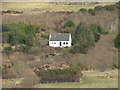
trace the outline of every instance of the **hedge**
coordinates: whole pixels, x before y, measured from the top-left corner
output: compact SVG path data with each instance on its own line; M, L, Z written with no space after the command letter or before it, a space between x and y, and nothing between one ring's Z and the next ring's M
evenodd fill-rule
M80 69L79 68L75 68L71 67L73 68L69 67L71 68L61 69L54 69L44 70L37 72L36 72L39 77L41 78L40 82L43 83L49 82L47 83L54 82L79 82L80 80L80 78L82 74L80 73Z

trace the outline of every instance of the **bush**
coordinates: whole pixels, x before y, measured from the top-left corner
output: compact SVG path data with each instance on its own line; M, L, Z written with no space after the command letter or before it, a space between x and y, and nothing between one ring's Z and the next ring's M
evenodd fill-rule
M90 29L89 31L89 27L86 25L84 24L86 23L81 22L78 26L76 30L75 36L73 41L76 43L81 43L79 44L84 43L90 43L94 45L94 37L91 31Z
M99 38L100 40L100 35L98 33L94 33L95 41L96 42L98 42Z
M112 11L116 9L117 7L117 5L106 5L104 8L109 11Z
M105 34L109 33L104 31L104 30L100 25L94 24L88 25L90 26L85 25L85 23L81 22L76 29L76 31L73 38L72 37L73 46L71 50L69 51L72 53L81 53L86 54L88 50L89 47L91 47L95 46L95 42L97 42L100 38L100 34Z
M114 42L114 44L116 48L120 48L120 34L118 34L115 39Z
M9 30L9 26L7 24L3 24L2 27L2 32L8 32Z
M79 53L86 54L88 50L88 48L90 45L91 44L83 43L82 44L74 45L70 51L71 53L76 54L74 53Z
M96 6L94 9L95 11L99 11L103 9L103 7L99 5L100 6Z
M100 38L100 34L105 34L104 30L103 29L100 25L95 24L91 24L89 28L92 32L95 38L95 42L99 42L98 41ZM107 32L106 31L106 33L107 33Z
M39 31L39 27L36 28L34 25L21 23L11 23L13 24L8 24L2 25L2 27L3 31L8 33L8 38L11 45L22 44L28 45L29 46L33 46L34 45L35 33L38 33Z
M72 20L68 20L64 25L64 27L74 27L75 26Z
M83 8L79 10L79 12L83 12L83 13L87 12L87 9Z
M92 32L89 28L89 27L84 24L86 23L81 22L76 29L76 31L74 37L72 38L73 44L73 46L71 50L69 51L72 53L81 53L86 54L89 47L91 47L95 45L94 38L94 36Z
M48 54L54 56L57 54L53 53Z
M37 74L37 75L41 77L41 78L40 82L44 82L42 83L47 82L57 82L55 81L61 82L74 81L75 82L76 81L80 81L80 75L81 77L80 73L80 69L77 67L69 67L71 68L61 69L55 69L43 70L35 73Z
M21 45L18 50L19 52L23 52L24 53L28 52L28 51L30 48L31 47L26 45L25 47L25 45Z
M93 9L89 9L88 11L91 15L95 15L95 10Z
M65 29L64 33L70 33L70 31L67 27L66 30Z
M35 33L40 33L40 27L36 27L36 29Z
M102 32L103 35L106 35L110 32L107 31Z
M103 34L104 32L102 26L98 25L96 25L98 32L98 33Z
M3 54L4 52L7 56L8 55L9 58L9 55L13 53L12 46L9 44L4 44L3 48L4 46Z
M66 27L64 31L64 33L73 33L75 29L75 27Z
M7 32L2 32L2 42L5 43L9 43L9 33Z
M49 35L45 34L41 34L41 37L45 39L49 39Z

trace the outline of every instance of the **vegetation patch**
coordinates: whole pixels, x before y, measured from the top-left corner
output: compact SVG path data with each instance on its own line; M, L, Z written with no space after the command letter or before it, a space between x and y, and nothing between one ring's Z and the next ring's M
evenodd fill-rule
M39 27L33 26L35 25L20 23L13 23L11 24L3 24L2 26L3 34L4 32L3 39L3 43L8 43L13 46L18 47L16 46L20 45L20 47L19 51L24 52L28 50L26 49L28 49L33 46L34 46L36 42L35 43L36 39L35 41L36 37L36 35L35 34L40 32L40 31Z
M54 56L57 54L53 53L48 54Z
M86 23L81 22L76 29L75 33L73 37L73 41L72 39L73 43L73 46L71 50L69 51L72 53L79 53L77 52L81 53L85 53L84 54L87 52L87 48L91 46L94 46L94 38L92 33L85 24Z
M80 22L80 23L77 28L76 27L75 33L72 38L73 46L70 51L70 52L75 54L76 53L81 53L86 54L88 50L89 47L91 47L95 46L95 42L98 42L99 38L100 40L100 35L103 34L108 34L108 32L105 32L101 25L95 24L87 25L83 22Z
M75 26L72 20L68 20L64 25L64 27L74 27Z
M93 9L89 9L88 11L91 15L95 15L95 10Z
M9 44L4 44L3 47L4 47L3 54L4 52L7 56L8 54L8 59L10 54L11 55L13 53L12 46Z
M79 10L79 12L83 12L84 13L88 11L91 15L95 15L96 13L97 12L102 10L113 11L120 8L118 4L112 4L110 5L103 6L101 5L96 6L94 9L91 9L91 8L87 10L88 9L83 8Z
M79 10L79 12L83 12L83 13L87 12L87 9L83 8Z
M47 34L41 34L41 37L45 39L49 39L49 35Z
M63 69L52 69L44 70L37 72L36 72L39 77L40 75L41 80L40 81L41 83L45 83L49 82L47 83L54 82L79 82L80 80L81 75L80 70L79 68L71 67Z
M120 34L116 35L116 37L114 41L114 44L116 48L120 48Z

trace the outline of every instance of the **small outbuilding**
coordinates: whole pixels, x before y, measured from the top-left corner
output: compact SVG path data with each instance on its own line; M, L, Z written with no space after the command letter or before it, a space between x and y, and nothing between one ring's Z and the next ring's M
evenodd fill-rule
M67 33L61 33L57 34L50 34L49 37L49 46L54 47L71 47L72 39L71 38L71 34Z

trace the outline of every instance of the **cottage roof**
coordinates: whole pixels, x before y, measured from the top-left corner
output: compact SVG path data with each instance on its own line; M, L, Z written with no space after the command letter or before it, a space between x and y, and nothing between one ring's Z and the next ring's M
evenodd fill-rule
M70 37L69 33L65 33L61 34L51 34L50 37L50 41L69 41L69 35Z

